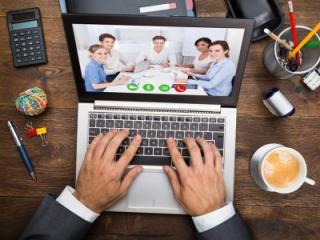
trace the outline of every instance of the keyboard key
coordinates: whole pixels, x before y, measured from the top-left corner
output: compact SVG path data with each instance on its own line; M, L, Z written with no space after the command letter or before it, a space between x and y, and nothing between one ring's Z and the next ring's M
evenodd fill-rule
M123 154L125 151L125 147L121 146L120 146L117 151L117 154Z
M203 133L201 132L195 132L194 137L195 138L199 137L202 138L203 137Z
M153 120L156 121L160 121L160 116L153 116Z
M182 156L189 156L189 152L188 149L185 148L181 150L183 151L181 152Z
M224 130L224 125L222 124L209 124L209 131L218 131L223 132Z
M169 130L170 128L170 123L168 122L163 122L162 125L162 130Z
M152 116L145 116L145 120L150 120L151 121L152 120Z
M212 140L213 138L213 134L210 132L204 132L203 137L205 140Z
M150 139L150 146L158 146L158 139Z
M202 131L208 131L208 124L206 123L200 123L199 126L199 130Z
M144 120L145 118L143 115L139 115L138 118L138 120Z
M134 124L134 128L137 129L141 129L142 127L142 121L135 121Z
M136 153L136 155L143 155L144 149L143 147L139 147Z
M153 155L153 148L147 147L144 149L144 154L147 155Z
M160 148L155 148L154 151L154 155L156 155L161 156L162 154L162 149Z
M168 148L163 148L162 151L163 151L163 155L166 156L170 156L170 152L169 152Z
M185 123L181 123L181 130L185 130L183 131L189 130L189 123L187 123L183 122Z
M157 166L157 165L161 166L166 165L171 165L171 157L155 156L149 157L151 156L135 156L131 162L130 163L130 164L135 165L152 165Z
M101 129L101 133L105 135L106 134L110 131L108 130L110 129L105 128Z
M162 116L161 119L163 121L168 121L168 117L166 116Z
M100 119L104 119L105 117L105 115L103 114L98 114L98 118Z
M194 116L193 121L199 123L200 122L200 118L199 117L195 117Z
M184 117L177 117L177 121L183 122L184 121Z
M94 138L95 137L89 137L89 144L91 144Z
M121 115L121 119L124 120L128 120L129 118L129 116L127 115Z
M95 120L94 119L90 119L89 122L89 127L95 127Z
M114 119L120 119L121 118L120 114L115 114L114 117Z
M173 137L174 137L174 131L166 131L166 138Z
M197 123L191 123L190 126L190 130L194 131L198 131L199 127L199 124Z
M95 114L91 113L89 116L89 117L94 119L97 118L97 114Z
M123 128L123 121L121 120L116 120L115 123L115 128Z
M159 146L162 147L167 147L167 144L166 139L159 139Z
M172 122L171 125L171 130L179 130L179 123L177 122Z
M127 146L131 143L130 142L129 138L128 138L124 139L124 140L121 145L126 146Z
M201 117L201 122L208 122L209 121L207 117L203 117L202 119Z
M188 122L192 122L192 117L185 117L185 121Z
M99 120L99 118L96 122L96 126L102 128L100 127L105 127L105 120Z
M96 136L100 134L100 129L98 128L89 128L89 135L92 136Z
M216 122L216 118L209 118L209 122L211 123L215 123Z
M130 115L129 118L131 120L136 120L137 116L135 115Z
M151 129L151 122L147 121L144 121L143 124L143 129Z
M148 146L149 144L149 139L144 138L143 140L142 138L141 145L142 146Z
M216 148L223 149L224 137L225 136L221 133L215 133L214 132L213 137L215 141L215 145L218 147Z
M114 120L106 120L106 127L109 128L114 128L115 125Z
M152 125L152 129L161 129L161 122L157 121L158 122L153 122Z
M137 135L137 130L133 129L130 129L129 132L129 137L133 138L134 137Z
M129 128L127 129L132 128L133 128L133 121L125 121L124 124L124 128Z
M157 134L157 138L165 138L165 131L160 130L160 132L158 129Z
M182 131L176 131L175 136L176 139L184 139L184 132Z
M177 143L177 147L181 148L186 147L183 140L178 140Z
M185 131L185 138L190 137L188 138L193 138L194 134L195 133L187 131L186 133Z
M156 136L156 131L154 130L151 130L147 131L147 137L150 138L155 138Z
M170 116L169 119L171 121L176 121L176 117L172 116Z
M217 122L220 123L224 123L225 121L226 120L222 118L218 118Z
M145 130L138 130L138 134L142 136L142 138L145 138L147 134L147 131Z
M219 149L220 154L223 158L223 155L224 153L222 149Z

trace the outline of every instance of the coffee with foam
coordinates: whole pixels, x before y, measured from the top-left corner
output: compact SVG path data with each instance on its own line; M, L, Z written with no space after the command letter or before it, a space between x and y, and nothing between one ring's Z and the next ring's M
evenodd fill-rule
M263 174L267 183L273 187L278 188L285 188L289 187L296 182L299 176L300 172L300 165L298 160L293 154L288 151L284 150L276 150L271 152L265 160L263 164Z

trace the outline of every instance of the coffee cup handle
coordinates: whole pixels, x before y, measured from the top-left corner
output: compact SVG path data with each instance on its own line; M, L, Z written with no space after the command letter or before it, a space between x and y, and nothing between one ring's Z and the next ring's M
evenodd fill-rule
M309 178L305 178L305 181L304 182L310 185L314 186L316 183L315 181Z

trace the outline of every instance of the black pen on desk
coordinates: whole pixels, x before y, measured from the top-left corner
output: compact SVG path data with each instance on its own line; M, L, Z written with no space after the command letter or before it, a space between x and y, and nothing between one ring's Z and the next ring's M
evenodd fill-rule
M18 149L20 155L22 159L24 164L33 180L36 181L38 181L37 180L33 166L31 161L29 157L25 148L22 143L22 139L14 122L12 121L8 121L8 127L14 141Z

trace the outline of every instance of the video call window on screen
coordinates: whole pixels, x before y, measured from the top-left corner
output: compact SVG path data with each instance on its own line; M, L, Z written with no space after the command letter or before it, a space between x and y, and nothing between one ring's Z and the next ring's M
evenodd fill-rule
M201 96L231 96L244 34L244 29L232 28L173 27L147 26L75 24L73 24L75 38L84 88L88 92L123 93L184 95Z

